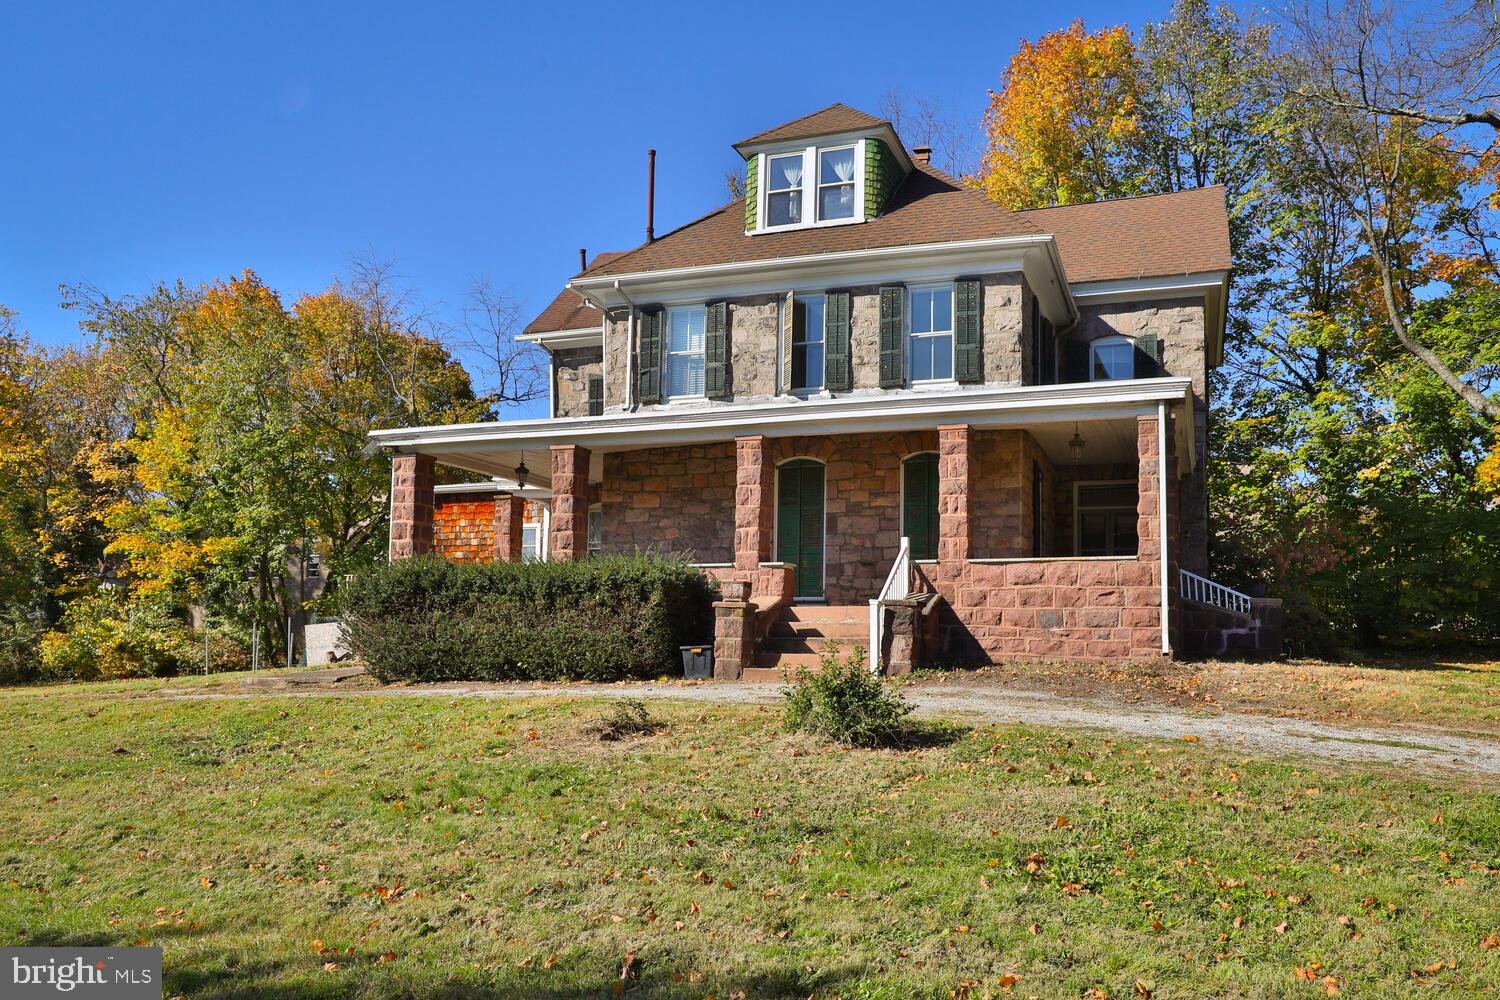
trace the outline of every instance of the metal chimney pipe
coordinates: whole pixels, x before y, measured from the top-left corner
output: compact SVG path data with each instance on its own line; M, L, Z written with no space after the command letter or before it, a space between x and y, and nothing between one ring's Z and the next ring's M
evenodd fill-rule
M656 150L653 148L648 150L648 193L646 238L648 243L654 241L654 195Z
M580 272L586 270L587 266L587 261L586 248L579 248L579 266Z

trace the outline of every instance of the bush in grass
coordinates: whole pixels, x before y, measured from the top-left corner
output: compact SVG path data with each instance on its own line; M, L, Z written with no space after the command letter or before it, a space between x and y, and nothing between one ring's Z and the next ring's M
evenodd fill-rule
M867 667L864 650L857 646L846 660L841 660L834 648L824 648L819 671L796 674L793 684L784 690L785 705L784 724L789 731L808 732L820 737L853 746L870 748L897 745L905 740L904 719L913 709L900 695L891 693Z
M189 627L165 608L151 603L130 603L122 593L110 591L75 599L69 606L59 628L40 637L40 677L47 680L91 680L170 676L203 670L203 633ZM230 635L210 632L209 651L214 671L248 668L249 658L242 643Z
M362 575L345 590L343 607L347 644L377 678L385 681L612 679L660 674L678 662L678 646L703 641L712 631L711 606L718 593L715 583L683 560L651 554L592 558L577 562L453 564L434 555L400 560Z
M23 609L16 607L9 607L0 612L0 684L15 684L33 682L40 676L41 666L40 646L45 627Z

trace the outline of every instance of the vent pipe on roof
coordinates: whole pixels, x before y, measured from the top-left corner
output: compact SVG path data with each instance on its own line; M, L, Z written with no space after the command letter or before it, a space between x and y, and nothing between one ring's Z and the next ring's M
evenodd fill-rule
M586 248L579 248L579 268L581 272L587 269L587 259Z
M654 196L656 149L648 149L648 191L646 237L648 243L654 241Z
M919 145L912 148L912 157L915 162L923 164L929 164L931 155L931 147L926 145Z

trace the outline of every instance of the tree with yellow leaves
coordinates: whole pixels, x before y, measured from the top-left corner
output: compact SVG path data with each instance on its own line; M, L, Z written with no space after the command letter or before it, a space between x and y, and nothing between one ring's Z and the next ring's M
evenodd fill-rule
M1139 142L1146 87L1144 70L1128 28L1115 26L1090 34L1080 19L1066 29L1049 33L1034 43L1025 40L1003 73L1000 91L992 91L984 125L988 143L977 182L993 200L1015 209L1074 204L1141 193L1145 188L1147 165L1142 161Z

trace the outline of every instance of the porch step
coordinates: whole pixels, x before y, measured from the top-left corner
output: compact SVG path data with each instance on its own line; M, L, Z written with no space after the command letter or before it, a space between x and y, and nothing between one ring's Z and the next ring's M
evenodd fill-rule
M782 617L782 621L812 624L849 623L869 623L869 614L868 605L854 605L844 606L803 604L795 604L788 607Z
M805 640L827 639L832 640L857 640L868 636L868 611L863 619L855 621L821 621L811 622L779 620L772 624L768 636L773 639L790 638Z

